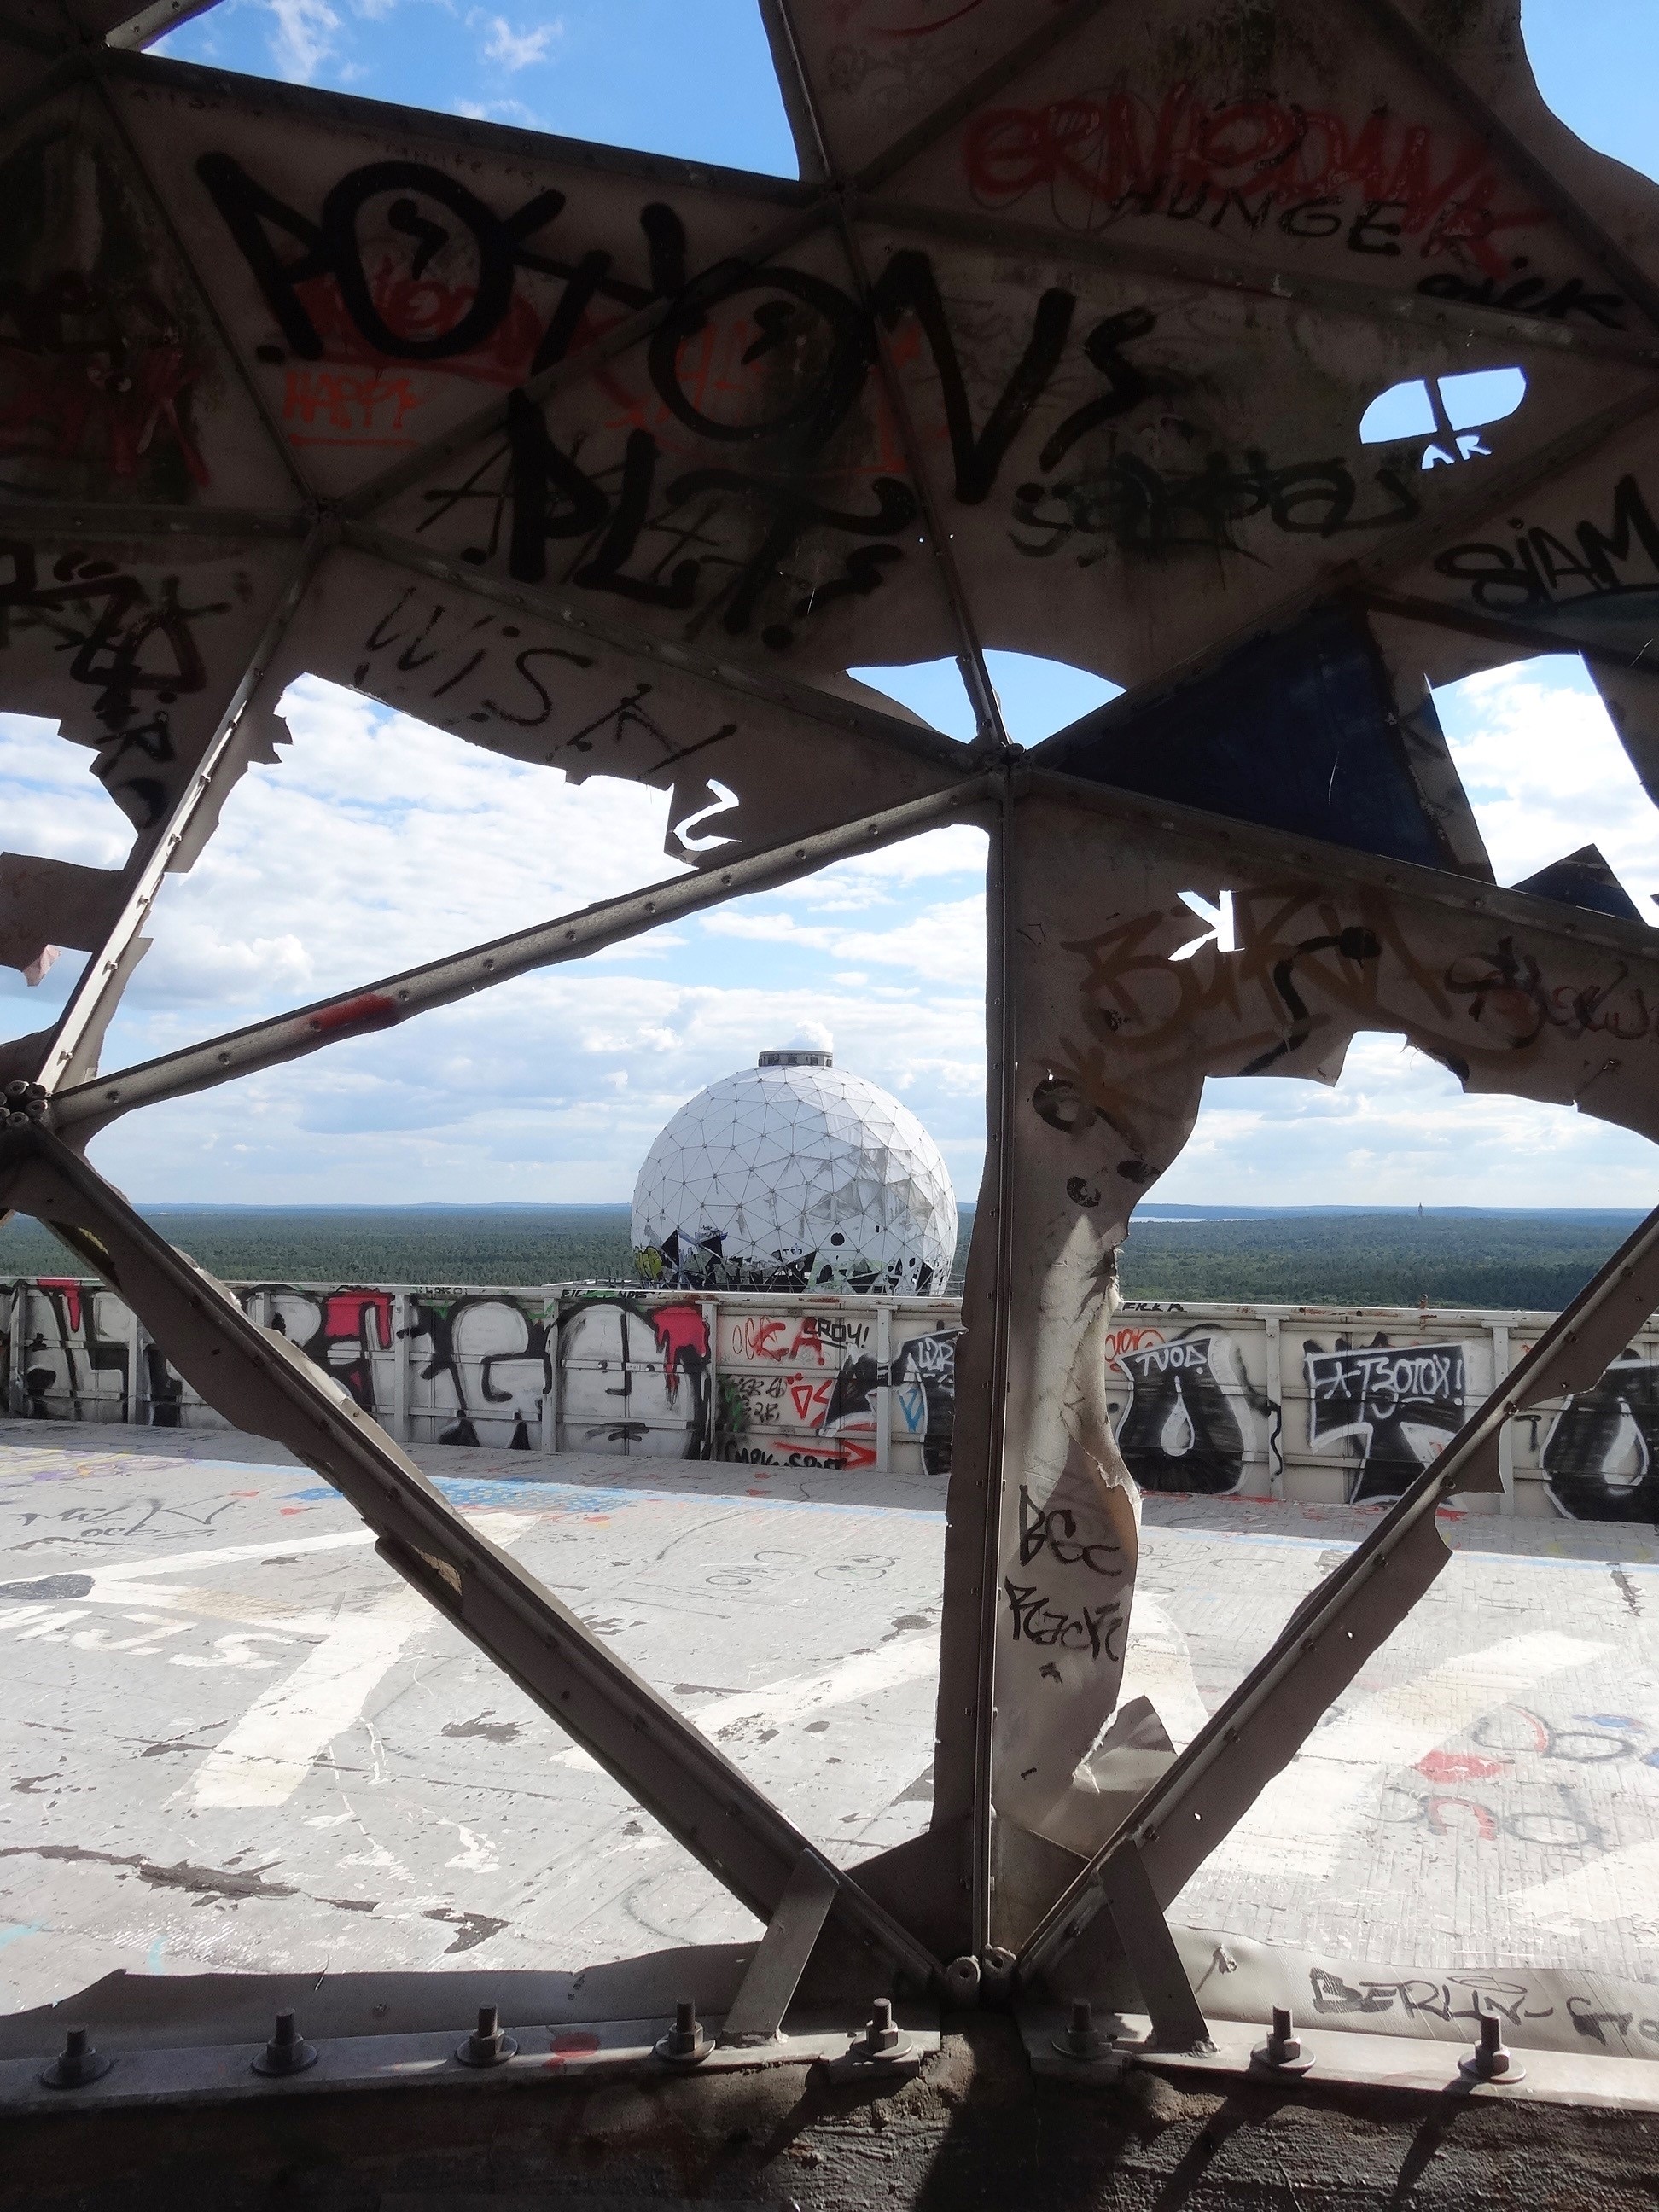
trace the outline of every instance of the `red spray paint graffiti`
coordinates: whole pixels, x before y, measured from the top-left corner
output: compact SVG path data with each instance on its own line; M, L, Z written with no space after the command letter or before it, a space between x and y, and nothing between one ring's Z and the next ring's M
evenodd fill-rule
M79 1330L82 1324L82 1285L77 1279L43 1278L39 1279L40 1288L44 1291L58 1293L64 1299L68 1324L71 1330Z
M1549 219L1540 208L1498 205L1504 185L1485 145L1473 136L1449 147L1428 127L1377 109L1356 129L1339 115L1264 96L1209 106L1186 80L1169 89L1158 106L1125 88L1057 100L1042 107L988 109L974 118L964 139L963 164L970 188L981 204L1004 208L1046 189L1062 222L1091 229L1127 212L1194 220L1207 214L1217 228L1231 207L1251 229L1275 208L1286 234L1304 239L1338 238L1354 253L1397 258L1411 239L1422 257L1465 253L1494 278L1511 266L1498 236L1534 228Z
M679 1377L682 1372L701 1373L707 1365L709 1348L706 1321L701 1308L690 1305L664 1306L650 1310L649 1316L663 1359L668 1401L671 1406L678 1404Z

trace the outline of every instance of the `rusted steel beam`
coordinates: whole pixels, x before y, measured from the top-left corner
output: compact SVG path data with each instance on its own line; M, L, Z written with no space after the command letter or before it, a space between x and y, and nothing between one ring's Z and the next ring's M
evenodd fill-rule
M97 1130L137 1108L195 1093L262 1069L304 1057L336 1042L394 1027L416 1014L457 1001L515 977L573 959L740 896L789 882L855 853L878 849L945 821L960 819L988 793L988 777L965 778L934 795L707 870L671 878L98 1079L61 1091L51 1103L52 1127L82 1146Z
M206 752L169 815L153 832L132 872L127 899L106 939L88 963L52 1035L36 1079L49 1095L95 1064L102 1033L146 945L141 934L169 868L199 814L220 803L222 781L235 764L238 724L303 598L312 574L331 538L325 525L313 529L285 587L266 623Z
M943 520L941 507L881 316L875 312L868 270L846 198L837 196L833 204L839 235L858 297L869 315L883 386L926 526L927 544L945 596L958 641L957 664L975 716L977 742L1005 753L1012 749L985 659L979 626ZM794 71L801 112L809 118L824 174L834 177L835 169L810 77L802 61L789 0L771 0L770 12L781 33L779 40Z
M279 1334L255 1325L228 1290L152 1231L90 1165L40 1122L17 1110L0 1127L0 1200L45 1221L127 1301L174 1365L226 1419L283 1443L343 1495L376 1535L378 1553L569 1734L750 1911L768 1920L783 1900L804 1854L836 1883L832 1910L846 1933L924 1982L940 1972L939 1962L819 1851L725 1755L518 1563L478 1533L344 1390Z
M1297 1608L1277 1642L1055 1902L1022 1948L1017 1966L1020 1978L1029 1981L1058 1961L1109 1899L1102 1881L1110 1863L1128 1853L1139 1859L1159 1905L1164 1909L1301 1747L1319 1720L1447 1565L1452 1556L1436 1527L1436 1509L1455 1493L1499 1490L1498 1447L1508 1421L1548 1398L1590 1388L1659 1305L1659 1210L1656 1210L1600 1270L1369 1535Z

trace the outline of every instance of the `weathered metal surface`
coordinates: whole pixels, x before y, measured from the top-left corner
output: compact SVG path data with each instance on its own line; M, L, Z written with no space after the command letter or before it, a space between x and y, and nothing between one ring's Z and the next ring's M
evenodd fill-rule
M758 2046L775 2043L825 1921L837 1888L834 1875L809 1853L804 1853L787 1884L719 2032L719 2041L728 2045Z
M915 802L980 804L972 771L1009 753L983 651L996 645L1078 662L1131 688L1001 788L993 865L991 1146L974 1275L946 1585L934 1839L894 1893L935 1899L964 1948L998 1934L1000 1863L1022 1916L1066 1879L1054 1856L1161 1756L1154 1722L1091 1753L1116 1702L1138 1545L1133 1498L1103 1397L1111 1256L1133 1206L1185 1141L1205 1073L1334 1075L1355 1028L1396 1028L1480 1088L1553 1099L1653 1134L1648 1013L1659 979L1650 933L1561 902L1607 894L1584 864L1538 879L1556 900L1496 890L1425 684L1514 657L1516 638L1584 645L1638 771L1659 781L1649 650L1659 590L1654 191L1577 144L1539 100L1510 1L1284 0L1243 13L1228 0L1078 1L1035 27L1019 0L875 0L858 9L765 1L805 182L785 185L238 80L125 53L167 16L9 9L21 97L0 127L16 208L0 269L29 310L6 357L9 528L0 697L61 720L137 830L120 905L54 1033L0 1047L5 1075L85 1088L166 870L189 865L296 670L331 676L524 760L672 785L670 851L706 870L726 866L695 828L718 805L740 857ZM975 747L951 746L851 683L848 666L955 655L978 724ZM115 891L39 874L1 950L28 969ZM390 1449L290 1365L278 1395L319 1462L349 1431L354 1465L383 1467ZM190 1364L251 1354L246 1320L217 1297ZM165 1257L143 1246L149 1294L192 1336ZM60 1157L52 1173L107 1222L112 1202ZM250 1065L295 1038L215 1042Z
M141 2050L116 2060L100 2080L72 2093L77 2112L241 2102L253 2094L288 2100L380 2091L422 2089L436 2081L472 2081L480 2091L526 2088L544 2091L550 2075L600 2087L657 2076L666 2070L654 2049L665 2023L662 2014L651 2018L514 2026L516 2052L486 2072L457 2063L454 2033L374 2036L319 2042L315 2063L286 2081L249 2083L259 2044ZM804 2068L845 2058L852 2039L847 2031L820 2027L778 2039L763 2050L717 2043L697 2064L714 2075L764 2065ZM52 2112L64 2097L42 2083L40 2061L0 2059L0 2112L9 2120ZM939 2030L919 2018L906 2028L923 2057L938 2051Z
M1627 2112L1659 2112L1659 2078L1650 2061L1580 2051L1529 2054L1519 2081L1473 2084L1461 2075L1458 2057L1430 2037L1376 2043L1362 2031L1313 2029L1298 2020L1296 2030L1319 2087L1361 2085L1439 2098L1473 2096L1557 2105L1616 2107ZM1212 2022L1211 2051L1172 2052L1163 2047L1148 2014L1117 2016L1128 2041L1130 2063L1141 2068L1177 2068L1200 2080L1249 2079L1282 2095L1291 2083L1268 2076L1252 2052L1261 2047L1262 2027L1222 2021ZM1054 2004L1022 1999L1018 2008L1020 2028L1032 2072L1080 2087L1112 2088L1121 2078L1122 2058L1108 2067L1071 2063L1054 2048L1066 2016ZM1462 2030L1459 2049L1467 2056L1477 2033L1473 2019ZM1328 2192L1334 2176L1323 2175L1321 2183Z
M517 2212L524 2204L568 2197L611 2212L664 2204L793 2203L817 2212L849 2202L988 2208L1012 2201L1089 2205L1104 2193L1125 2212L1152 2212L1176 2197L1194 2212L1220 2212L1241 2201L1318 2203L1352 2212L1413 2195L1544 2212L1564 2201L1602 2212L1639 2200L1651 2166L1651 2115L1551 2110L1512 2092L1435 2099L1226 2079L1188 2068L1164 2078L1137 2068L1114 2093L1036 2080L1013 2021L962 2014L913 2081L842 2087L783 2068L685 2080L647 2076L606 2093L553 2086L541 2097L479 2094L477 2082L435 2081L421 2097L353 2095L295 2105L289 2095L191 2114L187 2147L170 2112L92 2114L67 2126L59 2110L13 2124L4 2188L7 2205L123 2208L141 2191L209 2189L230 2212L252 2212L270 2196L271 2172L297 2171L318 2212L345 2212L373 2191L410 2212Z

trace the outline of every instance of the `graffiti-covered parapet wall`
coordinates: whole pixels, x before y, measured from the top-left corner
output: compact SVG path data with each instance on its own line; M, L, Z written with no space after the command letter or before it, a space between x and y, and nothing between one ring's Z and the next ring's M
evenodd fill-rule
M399 1437L414 1442L945 1474L951 1464L960 1312L957 1300L633 1291L599 1285L501 1288L246 1284L234 1286L252 1317L285 1334ZM1395 1497L1526 1352L1552 1316L1538 1312L1212 1305L1125 1304L1108 1341L1107 1402L1124 1459L1143 1490L1366 1504ZM0 1282L0 1353L15 1417L207 1428L224 1425L170 1366L117 1295L91 1282L46 1279ZM1524 1516L1659 1522L1659 1328L1639 1336L1592 1390L1517 1417L1506 1432L1499 1510Z
M1126 1304L1109 1341L1108 1401L1124 1460L1145 1492L1281 1496L1309 1503L1368 1504L1396 1498L1527 1352L1553 1317L1544 1312ZM1503 1496L1491 1503L1507 1514L1654 1522L1659 1513L1659 1331L1648 1330L1635 1341L1590 1391L1542 1405L1510 1422L1500 1449Z
M232 1285L251 1318L286 1335L400 1440L532 1451L603 1451L647 1456L731 1459L755 1464L945 1472L950 1466L958 1305L949 1300L629 1291L592 1284L507 1288L257 1283ZM14 1417L210 1429L225 1425L169 1364L123 1300L100 1285L66 1278L0 1282L0 1357Z

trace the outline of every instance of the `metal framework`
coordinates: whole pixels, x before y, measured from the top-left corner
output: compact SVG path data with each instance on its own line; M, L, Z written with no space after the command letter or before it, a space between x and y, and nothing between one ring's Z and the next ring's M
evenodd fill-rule
M100 0L0 0L4 176L17 218L0 253L0 704L54 716L135 827L119 872L0 855L0 957L26 969L52 944L89 956L58 1023L1 1047L0 1202L47 1221L116 1289L211 1406L290 1447L351 1500L389 1563L520 1685L769 1927L726 2030L740 2045L773 2037L823 1929L913 1984L1135 1990L1165 2046L1202 2044L1206 2021L1164 1918L1168 1904L1446 1563L1435 1505L1496 1482L1497 1435L1516 1409L1595 1379L1659 1302L1659 1215L1603 1271L1147 1791L1116 1712L1138 1552L1139 1509L1101 1401L1116 1245L1191 1129L1206 1074L1334 1078L1356 1030L1396 1030L1480 1089L1556 1101L1655 1136L1659 945L1591 855L1571 896L1498 888L1434 714L1429 685L1532 653L1582 651L1647 789L1659 797L1659 197L1570 137L1536 94L1509 0L1072 1L1036 26L1020 0L761 0L802 163L799 185L220 76L136 52L185 11ZM143 1224L82 1154L118 1115L276 1064L948 819L980 823L990 838L988 1146L959 1370L931 1829L847 1874L514 1561L478 1536L346 1395ZM272 758L276 702L309 671L517 758L668 788L673 879L130 1069L100 1073L100 1045L168 872L190 866L249 762ZM1027 755L1011 745L984 658L988 645L1089 665L1125 695ZM849 666L954 656L978 724L959 746L859 686ZM1523 373L1520 407L1459 423L1445 381L1499 368ZM1435 434L1365 442L1368 403L1395 385L1421 388ZM687 836L722 787L721 844Z

